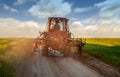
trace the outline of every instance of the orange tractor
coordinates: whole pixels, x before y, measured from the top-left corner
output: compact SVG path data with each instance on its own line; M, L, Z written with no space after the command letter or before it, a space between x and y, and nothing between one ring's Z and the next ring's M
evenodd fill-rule
M57 17L50 17L49 16L47 25L46 29L47 27L46 31L42 32L40 32L39 41L39 43L42 47L42 54L45 56L47 56L50 50L51 49L60 51L64 56L69 56L71 53L71 48L74 42L77 42L77 46L76 44L77 47L78 43L81 48L82 48L84 44L82 41L82 38L81 41L78 42L72 39L72 35L69 29L68 23L69 19L65 18Z

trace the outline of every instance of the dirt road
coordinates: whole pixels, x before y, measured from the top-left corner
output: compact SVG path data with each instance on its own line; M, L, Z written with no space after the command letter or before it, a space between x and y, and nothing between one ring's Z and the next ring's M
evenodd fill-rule
M41 52L38 52L34 53L22 63L21 63L19 68L18 70L17 77L103 77L103 76L91 69L84 65L78 61L70 57L59 57L61 56L54 57L56 56L45 57L41 55Z

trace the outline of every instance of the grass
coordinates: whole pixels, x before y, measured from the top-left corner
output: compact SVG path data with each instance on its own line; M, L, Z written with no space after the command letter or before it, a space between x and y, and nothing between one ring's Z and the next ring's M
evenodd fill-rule
M10 48L11 50L11 44L10 46L11 42L13 42L14 39L6 38L1 38L0 41L0 77L14 77L15 73L15 70L14 63L11 62L11 61L4 59L4 54L8 52L9 52Z
M118 38L87 38L86 41L87 39L87 44L85 45L83 49L85 49L83 50L94 56L103 60L116 66L120 67L120 39Z
M24 58L28 56L32 49L32 45L33 39L29 38L0 38L0 77L15 77L16 72L18 67L17 64L18 64L24 60Z
M4 54L6 50L7 51L9 48L10 50L10 41L11 43L12 39L5 38L7 39L0 39L0 55Z
M15 75L15 69L14 64L8 61L4 61L6 60L0 58L0 77L14 77Z

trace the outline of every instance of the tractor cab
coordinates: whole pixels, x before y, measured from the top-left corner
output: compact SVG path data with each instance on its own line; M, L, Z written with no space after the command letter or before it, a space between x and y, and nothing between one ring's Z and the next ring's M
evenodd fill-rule
M52 31L61 31L68 32L69 31L68 24L68 19L64 18L56 17L49 17L48 19L47 32Z

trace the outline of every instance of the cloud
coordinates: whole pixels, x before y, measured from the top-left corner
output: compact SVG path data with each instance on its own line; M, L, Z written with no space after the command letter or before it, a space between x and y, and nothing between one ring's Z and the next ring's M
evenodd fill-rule
M98 3L99 4L94 4L102 9L99 10L101 11L113 11L119 8L120 8L119 5L120 7L120 0L106 0L106 1Z
M56 1L52 0L39 0L36 4L31 7L28 11L30 14L39 18L44 18L52 16L64 16L70 13L71 13L71 5L67 2L66 2L63 0L54 0Z
M106 0L106 1L98 3L99 4L94 4L100 8L99 15L98 14L99 19L96 24L98 25L98 27L103 29L103 32L107 31L109 33L109 37L111 34L111 36L115 36L115 34L117 38L117 36L120 37L120 33L119 35L120 31L120 21L119 23L120 17L120 13L119 15L120 11L120 0Z
M100 12L99 13L100 17L105 18L109 18L107 19L114 17L120 17L120 13L119 15L120 9L120 0L106 0L106 1L98 3L99 4L96 4L94 5L100 8Z
M98 20L99 20L97 16L93 16L91 17L81 21L81 23L85 25L85 26L94 25L95 25Z
M72 23L72 26L78 27L82 27L83 25L80 21L76 21Z
M70 21L74 21L79 20L79 19L75 17L71 17L70 20Z
M89 18L82 21L81 22L81 24L76 24L72 25L72 27L71 31L74 31L72 32L76 34L74 35L81 37L81 36L84 37L111 37L109 38L114 37L119 37L120 39L120 21L119 23L120 17L120 1L118 0L106 0L106 1L98 3L99 4L95 4L95 6L97 6L100 10L97 16L94 16ZM78 25L78 26L82 24L84 26L80 27L82 26L78 27L73 27L77 25ZM79 22L81 21L75 21L72 23Z
M29 1L32 1L30 0L16 0L16 2L14 2L14 5L20 5L24 4Z
M0 18L0 37L37 37L38 35L39 30L43 31L44 29L44 24L42 24L32 21L28 21L24 22L11 18Z
M94 7L86 7L82 8L76 8L74 9L74 13L80 13L89 11L94 9Z
M16 13L18 12L18 10L14 8L12 8L8 6L5 4L0 4L0 6L1 6L6 10Z
M104 24L100 23L102 24L98 23L94 25L84 26L85 25L81 23L81 24L74 24L75 22L79 22L81 21L76 21L72 23L73 24L69 26L71 26L70 30L71 30L73 34L75 34L76 37L91 37L89 38L93 37L91 38L98 37L103 37L107 38L105 37L110 38L116 37L120 38L120 26L118 25L112 25L114 24L108 25ZM120 24L119 22L118 24ZM82 26L80 25L84 25Z

